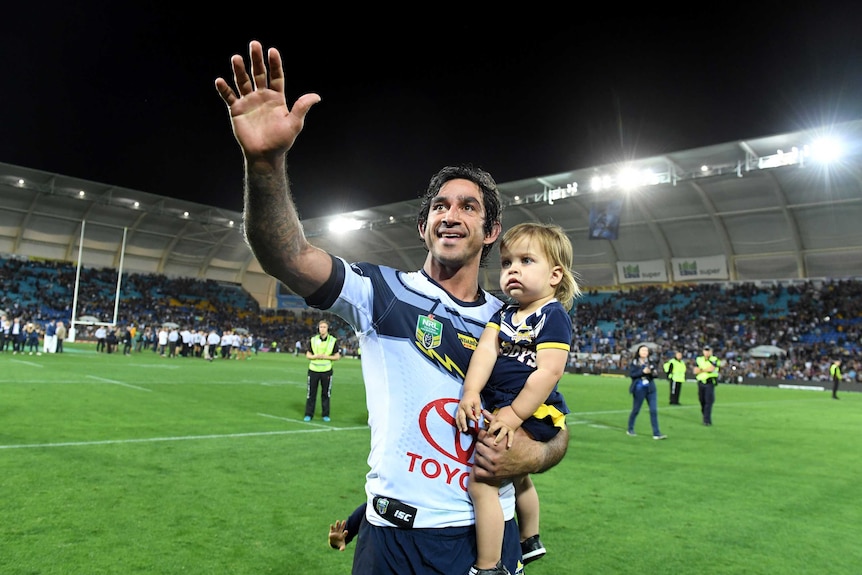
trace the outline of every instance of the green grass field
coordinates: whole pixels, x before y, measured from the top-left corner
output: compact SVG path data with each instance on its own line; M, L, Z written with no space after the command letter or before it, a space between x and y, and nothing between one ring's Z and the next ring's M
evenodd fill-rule
M0 571L3 575L190 574L349 574L354 546L342 553L329 549L325 539L330 522L347 516L362 500L369 436L359 360L344 359L336 364L331 423L302 423L306 361L287 354L261 354L248 361L161 358L152 353L97 355L92 345L68 344L64 355L0 355ZM561 385L573 412L568 418L573 436L566 459L552 471L534 477L542 500L542 537L549 555L525 569L530 575L553 574L793 575L862 573L862 394L846 392L835 402L828 392L726 385L718 386L713 428L702 427L694 383L683 386L682 407L667 407L667 384L660 382L660 422L667 441L652 440L646 410L637 421L637 438L624 434L630 404L627 379L566 375Z

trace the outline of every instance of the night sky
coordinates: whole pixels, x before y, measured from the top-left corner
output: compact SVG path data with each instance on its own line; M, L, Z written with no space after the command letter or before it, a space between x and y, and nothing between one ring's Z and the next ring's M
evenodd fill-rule
M203 10L156 2L138 11L115 2L31 3L4 9L0 48L4 61L0 117L0 161L238 211L241 207L242 160L223 104L212 85L217 75L231 79L230 57L237 52L246 56L251 38L280 49L285 62L288 102L311 90L321 95L287 161L300 216L307 218L415 198L441 166L465 162L488 169L500 183L641 157L862 118L862 9L851 2L756 2L654 7L632 14L615 5L596 15L573 7L536 14L483 13L437 5L395 12L343 12L329 4L314 12L283 3L284 8L249 9L262 3L211 4Z

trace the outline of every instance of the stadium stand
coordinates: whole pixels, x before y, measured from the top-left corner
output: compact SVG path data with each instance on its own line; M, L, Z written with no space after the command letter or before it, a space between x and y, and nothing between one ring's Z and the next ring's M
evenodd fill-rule
M782 346L803 365L760 366L752 370L780 377L813 377L821 358L836 353L859 354L859 309L843 308L831 294L858 299L858 279L862 277L862 169L862 120L749 139L640 159L499 184L505 205L504 224L510 226L523 221L551 221L563 226L573 243L576 270L587 293L577 304L575 315L579 354L602 355L596 365L609 370L633 341L649 339L662 345L695 344L704 337L727 347L724 352L742 357L748 346L759 343ZM70 312L68 300L78 260L86 274L77 314L101 317L112 310L119 269L122 278L123 321L174 321L179 317L226 325L259 321L261 329L284 333L286 348L293 347L291 325L303 323L302 301L264 273L241 236L241 213L18 166L0 164L0 253L4 257L0 309L26 309L39 318ZM315 244L350 261L371 261L407 270L420 268L426 253L416 231L417 198L338 215L355 221L348 236L330 231L332 217L303 220L304 228ZM593 239L590 214L611 204L620 206L616 239ZM824 136L842 138L844 155L839 162L820 163L819 144ZM497 291L498 255L493 252L479 279L486 290ZM721 321L700 321L703 308L721 312Z

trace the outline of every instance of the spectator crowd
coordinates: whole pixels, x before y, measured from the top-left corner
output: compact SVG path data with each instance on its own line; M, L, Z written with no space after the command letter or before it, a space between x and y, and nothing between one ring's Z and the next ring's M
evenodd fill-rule
M846 365L845 380L862 381L856 362L862 343L862 279L802 280L749 283L697 283L668 286L641 286L611 291L588 291L576 300L571 312L574 330L570 366L576 371L598 373L618 371L630 362L637 344L648 342L656 355L666 360L679 350L689 364L704 345L711 345L724 364L722 374L726 381L737 382L749 377L827 381L832 360L840 356ZM311 309L262 310L257 301L237 284L153 274L124 273L116 312L117 271L109 268L81 268L78 286L76 318L93 320L76 326L75 340L95 340L100 351L126 353L152 351L171 357L182 355L207 357L207 339L219 338L218 349L207 358L223 357L229 348L228 358L263 350L295 352L295 342L306 341L315 333L317 322L324 317L332 322L332 331L345 345L344 355L358 354L355 336L339 318ZM0 258L0 351L33 353L62 351L62 338L57 337L58 327L66 334L71 322L77 269L72 264L14 257ZM770 357L751 356L750 349L766 344L783 350Z

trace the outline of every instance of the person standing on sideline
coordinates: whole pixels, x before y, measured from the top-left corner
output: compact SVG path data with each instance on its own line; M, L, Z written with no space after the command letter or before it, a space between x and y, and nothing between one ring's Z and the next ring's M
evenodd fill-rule
M40 356L43 353L39 351L40 328L32 321L25 324L25 337L26 345L29 351L29 355L33 355L35 353Z
M208 361L212 362L217 355L219 348L220 350L221 337L217 331L213 328L207 335L203 352L204 358Z
M635 356L629 367L629 375L632 379L629 390L633 398L632 408L628 420L627 435L635 436L634 426L638 415L645 399L648 405L651 426L654 439L659 440L666 439L666 435L662 434L659 427L657 401L657 389L654 381L655 367L650 358L650 348L644 344L637 347Z
M321 413L324 422L330 422L330 402L333 371L332 362L341 359L340 351L336 337L329 333L329 322L321 319L318 324L318 334L311 338L307 347L306 356L309 360L309 364L307 376L307 395L305 409L304 421L311 421L316 410L317 390L321 388Z
M516 429L523 428L534 440L547 441L565 427L569 409L557 386L567 364L573 330L569 310L580 291L572 271L573 251L571 242L558 225L528 222L514 226L503 235L500 242L501 271L499 282L501 291L515 302L498 309L487 324L470 361L457 414L457 428L463 433L474 433L484 420L483 408L496 414L495 422L487 427L487 432L499 441L511 447ZM500 485L496 482L484 482L471 475L466 486L475 507L478 548L478 558L470 573L507 574L500 560L505 527L499 496ZM529 474L514 480L518 524L520 530L523 563L528 564L547 553L539 537L539 498Z
M704 426L712 426L712 411L715 400L715 388L718 382L718 377L720 365L720 360L712 354L712 349L709 345L705 345L701 355L696 358L696 365L694 371L698 384L698 394Z
M228 329L223 332L221 337L220 344L220 354L221 359L231 359L233 344L234 335L232 330Z
M670 390L670 396L669 405L680 405L680 398L681 388L686 379L686 365L684 361L682 352L678 350L675 353L674 357L670 359L663 364L663 369L668 378Z
M11 327L11 323L8 318L8 317L5 313L0 316L0 353L5 352L9 338Z
M123 355L130 355L132 350L133 344L134 335L133 331L134 329L134 325L130 326L126 326L122 328L121 337L123 345Z
M161 326L157 338L157 346L153 349L160 354L161 357L166 357L167 353L169 336L167 328L165 326Z
M297 357L300 353L302 350L302 345L301 340L297 339L295 343L294 356Z
M65 325L62 320L58 320L56 324L56 353L63 353L63 344L67 336L67 330Z
M486 171L467 165L444 167L433 176L419 200L416 229L428 252L422 268L409 273L368 262L350 263L311 244L305 235L289 185L287 156L303 128L310 108L321 100L319 94L305 93L288 109L281 53L273 47L265 53L259 41L249 42L250 68L240 54L230 57L235 89L222 77L214 84L229 112L228 117L244 161L243 228L249 246L265 272L285 284L313 308L334 313L353 327L363 351L362 369L371 438L365 489L367 495L366 520L360 527L353 558L353 573L383 575L466 574L477 558L473 507L463 483L474 466L479 479L500 480L545 471L560 463L568 448L567 429L547 442L537 442L519 429L511 449L479 429L473 445L447 444L457 438L454 418L470 357L486 323L503 303L479 285L479 268L500 235L502 202L495 181ZM514 486L510 484L499 492L506 522L503 562L512 572L521 571L521 545L515 520ZM445 474L421 472L429 465L445 469ZM496 416L485 413L491 424Z
M96 352L107 352L107 330L105 326L100 326L95 330L96 346Z
M46 323L43 341L43 353L56 353L56 321L52 319Z
M833 382L832 397L834 399L840 399L837 395L838 388L840 383L842 379L842 375L840 367L842 362L840 358L835 358L830 367L830 376Z

